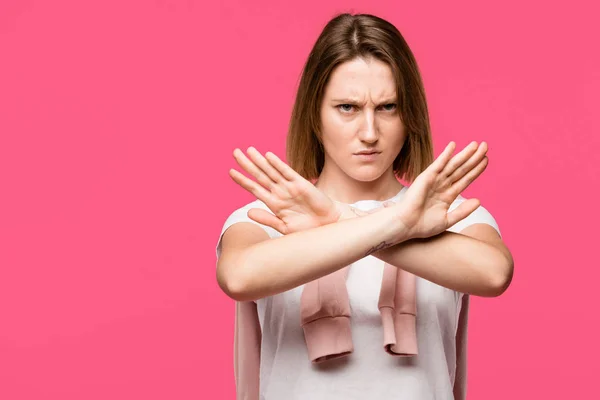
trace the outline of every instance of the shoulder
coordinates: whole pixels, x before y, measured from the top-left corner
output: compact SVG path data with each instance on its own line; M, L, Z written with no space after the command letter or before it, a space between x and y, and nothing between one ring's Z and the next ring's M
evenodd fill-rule
M509 269L512 271L514 263L512 255L510 251L504 242L497 221L487 209L480 205L477 209L468 216L447 230L466 235L487 243L495 247L505 255L510 265ZM449 209L451 210L458 206L467 199L461 196L459 196Z
M261 201L257 199L257 200L247 203L236 209L229 214L226 219L223 226L223 230L227 228L230 225L234 223L243 221L256 223L258 226L259 224L249 218L247 214L250 209L255 208L259 208L264 209L270 212L269 208Z
M499 227L497 222L490 212L482 205L481 205L468 216L451 227L447 230L454 232L459 232L472 225L481 223L489 225L496 230L499 235L501 235ZM452 211L462 203L468 199L463 196L459 195L454 201L449 208L448 212Z
M260 208L265 210L271 212L264 202L257 200L245 204L231 212L226 218L222 226L220 234L217 241L216 250L217 257L220 256L222 238L227 230L235 224L244 222L253 224L266 232L270 238L281 236L281 234L272 228L268 226L259 223L251 219L248 215L248 211L253 208Z

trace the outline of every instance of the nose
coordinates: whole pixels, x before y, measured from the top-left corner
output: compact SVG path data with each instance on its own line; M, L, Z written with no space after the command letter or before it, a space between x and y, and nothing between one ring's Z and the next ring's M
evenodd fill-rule
M375 111L368 109L363 114L363 118L360 125L359 130L359 139L364 142L373 143L377 141L378 137L378 133L376 125L375 116Z

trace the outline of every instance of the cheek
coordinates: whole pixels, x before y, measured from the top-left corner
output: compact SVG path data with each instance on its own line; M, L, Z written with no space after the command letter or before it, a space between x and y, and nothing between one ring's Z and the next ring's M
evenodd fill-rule
M342 123L340 116L335 113L337 112L330 110L328 110L322 114L322 120L324 125L325 125L330 129L335 129L339 128Z
M322 114L321 120L322 124L322 128L323 142L341 145L347 141L351 136L352 129L352 124L346 121L334 112L328 112Z
M389 124L386 129L388 134L389 140L392 143L397 143L399 144L404 142L406 138L406 133L403 125L399 122L395 122Z

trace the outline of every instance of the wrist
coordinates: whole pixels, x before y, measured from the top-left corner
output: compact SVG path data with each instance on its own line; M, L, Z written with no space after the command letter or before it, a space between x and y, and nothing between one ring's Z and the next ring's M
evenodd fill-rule
M390 241L393 245L412 239L412 231L407 225L403 223L401 218L398 218L397 207L389 207L377 213L378 214L382 214L387 222L386 230Z
M367 214L363 212L343 203L338 203L337 205L339 212L339 216L337 220L337 222L344 220L349 219L355 218Z

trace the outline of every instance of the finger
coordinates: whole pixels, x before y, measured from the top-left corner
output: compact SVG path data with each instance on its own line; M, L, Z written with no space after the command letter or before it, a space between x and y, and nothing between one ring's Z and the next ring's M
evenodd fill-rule
M279 171L283 177L289 181L292 181L296 179L305 179L288 165L273 153L268 152L264 155L270 163Z
M460 179L465 175L471 170L479 164L486 155L488 147L486 142L482 142L477 149L471 156L467 161L450 174L448 179L451 185L452 184Z
M488 164L488 157L484 155L484 158L480 161L478 165L472 169L460 179L452 184L451 188L452 192L458 194L465 190L473 181L483 173L486 168Z
M282 234L286 234L287 230L286 226L283 221L271 213L263 209L256 208L252 208L247 213L248 217L256 222L270 227L276 230Z
M283 179L282 175L278 172L260 152L253 147L249 147L247 151L251 159L262 171L264 173L274 182L278 183L282 181Z
M446 177L451 175L457 168L461 166L470 159L473 154L477 151L478 147L477 142L473 141L451 159L445 167L441 173L442 176Z
M450 159L453 152L456 146L455 142L451 141L442 152L430 166L436 174L439 174L444 168Z
M478 208L481 202L477 199L472 198L464 201L455 209L447 214L448 224L448 229L454 225L468 216Z
M238 171L234 169L230 169L229 172L230 177L239 185L249 192L253 194L256 198L262 201L266 204L270 204L270 192L260 185L254 181L248 178Z
M261 169L256 166L254 162L249 159L242 151L236 148L233 153L235 159L238 164L242 168L256 179L261 185L270 190L274 183Z

